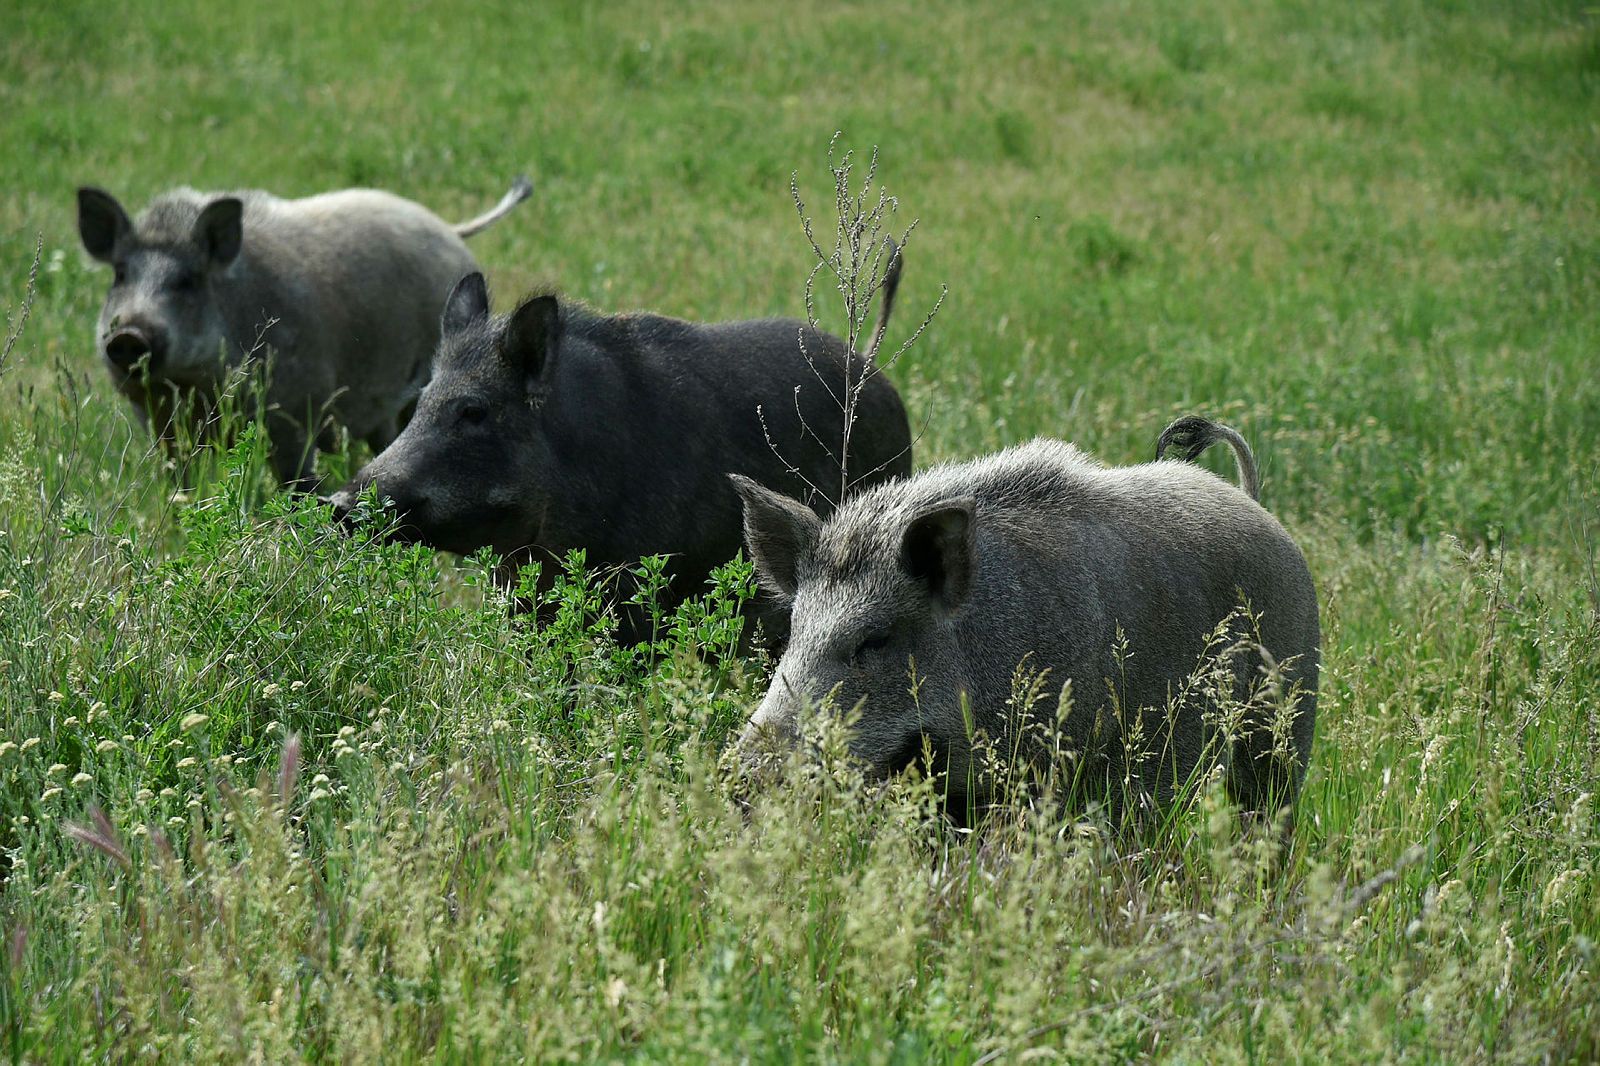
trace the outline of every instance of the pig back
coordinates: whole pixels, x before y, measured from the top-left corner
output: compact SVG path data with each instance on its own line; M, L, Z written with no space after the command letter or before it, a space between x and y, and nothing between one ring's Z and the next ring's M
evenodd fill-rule
M246 247L253 276L282 296L273 307L279 351L272 391L293 403L299 390L334 393L333 413L355 436L363 436L392 416L419 369L426 367L438 342L442 307L454 283L477 267L466 246L447 225L422 206L382 191L357 189L286 201L266 197L246 202ZM248 292L243 307L249 314Z
M673 552L678 573L702 576L742 547L741 507L726 474L739 473L805 500L826 515L840 496L844 417L834 397L845 395L844 346L838 339L809 330L791 319L700 325L649 315L568 319L547 410L554 447L566 468L545 529L569 528L574 545L588 548L591 562L627 563L646 553ZM850 482L874 483L910 471L910 436L903 407L888 377L876 375L865 383L850 443Z
M1120 709L1119 731L1127 729L1136 711L1145 742L1161 757L1144 761L1146 786L1164 801L1174 780L1186 777L1205 747L1204 700L1189 679L1203 657L1244 641L1229 661L1238 697L1260 680L1263 662L1255 641L1282 665L1286 683L1303 688L1292 744L1304 756L1309 753L1314 726L1319 634L1315 591L1304 558L1277 520L1238 489L1196 466L1171 462L1109 469L1082 464L1035 481L1038 492L1019 494L1013 486L976 485L979 505L978 565L973 598L958 621L974 688L974 705L986 708L997 731L1018 662L1050 671L1052 693L1070 678L1075 696L1067 733L1083 743L1100 728L1095 749L1106 774L1121 777L1125 757L1119 736L1105 736L1106 712ZM1246 603L1257 632L1239 618L1212 644L1212 633ZM1037 712L1054 714L1056 702L1046 699ZM1168 720L1169 701L1177 697L1176 718Z

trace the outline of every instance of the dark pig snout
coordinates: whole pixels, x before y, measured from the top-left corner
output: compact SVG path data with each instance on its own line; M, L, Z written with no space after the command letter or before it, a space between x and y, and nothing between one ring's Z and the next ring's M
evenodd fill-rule
M387 537L399 540L415 539L416 533L415 524L427 513L428 501L425 495L395 487L397 491L388 489L380 483L377 491L378 507L376 511L362 505L361 494L372 482L358 479L329 496L321 498L321 502L330 507L335 521L346 531L353 531L375 514L382 514L382 520L388 526Z
M142 359L148 356L150 365L154 366L165 352L165 339L161 331L136 325L126 325L115 329L105 341L105 356L112 365L122 370L130 370Z
M353 530L355 524L353 514L356 499L355 495L347 490L341 490L331 495L320 495L316 498L319 504L330 508L336 522L347 531Z

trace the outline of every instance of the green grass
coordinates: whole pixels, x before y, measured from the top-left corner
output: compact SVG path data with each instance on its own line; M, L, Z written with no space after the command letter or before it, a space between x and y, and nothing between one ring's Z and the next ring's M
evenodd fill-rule
M1600 582L1600 22L1582 5L1455 3L864 5L466 4L444 9L283 4L22 4L0 46L0 302L20 308L37 237L44 243L32 316L0 377L0 1044L12 1058L543 1060L959 1061L1040 1046L1079 1061L1588 1060L1600 1055ZM183 501L95 362L91 334L108 278L76 249L73 186L100 183L134 206L174 183L303 194L367 182L466 218L529 171L536 198L473 244L501 299L546 280L606 310L645 308L701 319L799 313L810 259L787 192L791 171L814 207L827 195L826 148L837 129L848 147L881 146L881 178L915 219L894 338L948 286L945 307L893 374L925 430L918 463L976 454L1041 433L1066 437L1116 463L1146 459L1165 420L1188 409L1230 420L1258 449L1267 503L1304 545L1323 599L1326 644L1319 731L1292 851L1278 875L1207 790L1159 834L1109 833L1039 804L967 835L936 819L925 783L870 789L829 756L745 811L717 757L761 691L767 664L716 658L740 575L647 651L621 652L603 638L582 579L560 586L561 623L540 632L508 621L480 566L342 538L268 493L254 437ZM127 863L63 832L102 806ZM287 733L304 739L297 788L281 798L276 779Z

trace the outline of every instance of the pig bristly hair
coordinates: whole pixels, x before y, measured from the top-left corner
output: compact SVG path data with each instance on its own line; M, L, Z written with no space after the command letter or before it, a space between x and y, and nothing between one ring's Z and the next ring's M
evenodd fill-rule
M802 564L803 572L829 571L850 576L899 551L901 534L915 517L951 498L971 497L977 500L977 520L990 528L1009 530L1024 541L1042 535L1038 515L1071 506L1093 488L1082 473L1103 469L1099 462L1069 443L1041 438L974 461L942 464L909 481L885 483L851 497L823 528Z

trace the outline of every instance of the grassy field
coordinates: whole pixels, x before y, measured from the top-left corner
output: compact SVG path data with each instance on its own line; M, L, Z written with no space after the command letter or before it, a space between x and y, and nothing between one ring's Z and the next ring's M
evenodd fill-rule
M1028 3L407 5L59 3L18 6L0 52L0 300L18 321L42 240L32 314L0 368L0 1045L15 1059L977 1062L1042 1053L1079 1061L1593 1061L1600 1052L1600 31L1594 8L1564 3ZM266 492L261 448L248 436L191 497L181 500L93 355L94 319L109 278L77 250L73 187L100 183L134 206L175 183L300 195L352 184L380 185L464 219L528 171L536 198L472 245L501 299L546 281L605 310L645 308L702 320L800 312L811 257L788 193L791 172L814 208L827 202L827 145L881 148L880 173L912 233L895 339L949 287L943 310L892 373L925 430L918 465L1050 433L1119 463L1144 460L1169 417L1193 409L1242 429L1264 463L1263 499L1304 545L1322 596L1325 646L1318 736L1292 850L1276 874L1258 841L1240 838L1214 787L1161 827L1116 832L1039 801L968 834L939 820L926 782L864 786L826 735L823 755L744 811L717 757L759 696L769 664L719 657L745 576L733 569L652 648L617 650L580 575L559 586L560 621L538 633L509 622L484 565L330 535L321 514Z

